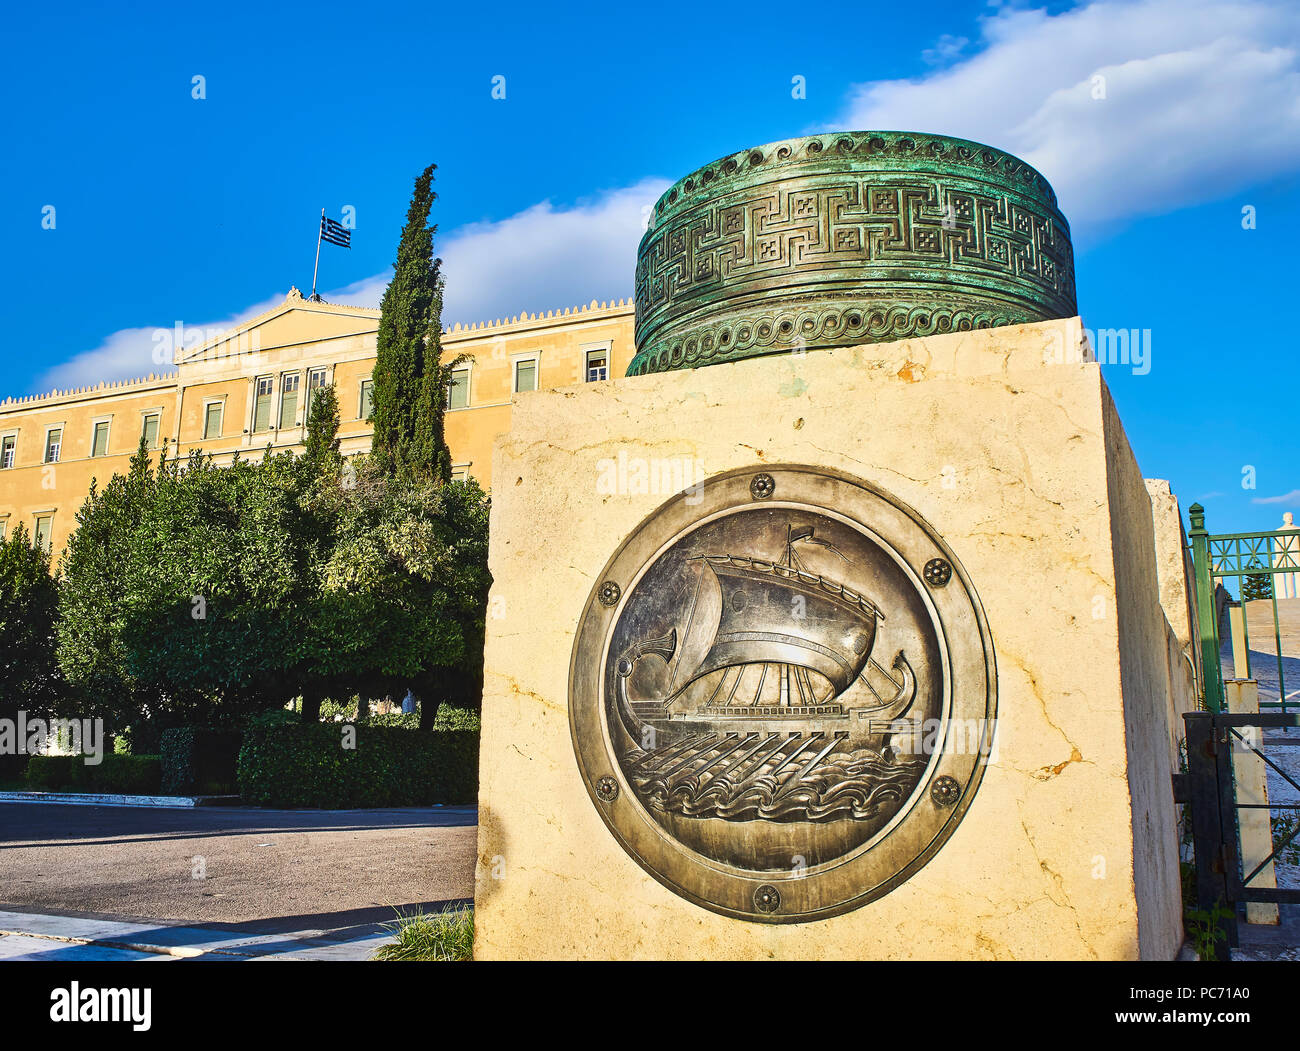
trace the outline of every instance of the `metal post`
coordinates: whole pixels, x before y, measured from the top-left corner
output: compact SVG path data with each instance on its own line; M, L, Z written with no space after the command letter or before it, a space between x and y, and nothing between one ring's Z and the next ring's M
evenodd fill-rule
M1214 583L1210 570L1208 534L1205 528L1204 508L1196 502L1188 508L1191 527L1189 534L1193 553L1197 613L1206 709L1216 713L1223 709L1222 679L1220 670L1214 595Z
M1277 664L1279 698L1282 713L1287 714L1284 668L1277 595L1278 584L1281 578L1275 573L1269 577L1271 585L1270 590L1273 621L1275 632L1275 652Z
M322 220L318 227L318 237L311 295L312 300L317 299L317 281L321 240L323 229L323 222L326 210L322 207L321 216Z
M1188 772L1188 797L1193 827L1196 873L1197 909L1209 912L1217 907L1229 908L1225 873L1223 833L1220 815L1220 791L1212 714L1205 712L1185 713ZM1218 960L1230 960L1230 947L1235 940L1235 926L1221 921L1214 958Z

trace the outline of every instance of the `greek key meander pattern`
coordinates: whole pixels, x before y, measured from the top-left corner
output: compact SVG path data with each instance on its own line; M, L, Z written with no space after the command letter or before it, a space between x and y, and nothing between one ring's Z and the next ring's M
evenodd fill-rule
M682 180L658 201L656 225L643 238L636 271L637 353L628 374L715 362L791 347L816 347L880 341L1071 316L1076 312L1073 261L1068 228L1055 208L1050 186L1031 167L1005 154L962 141L863 134L832 141L824 155L819 140L801 140L736 155ZM875 143L884 151L907 143L908 158L848 156ZM957 161L954 171L916 171Z

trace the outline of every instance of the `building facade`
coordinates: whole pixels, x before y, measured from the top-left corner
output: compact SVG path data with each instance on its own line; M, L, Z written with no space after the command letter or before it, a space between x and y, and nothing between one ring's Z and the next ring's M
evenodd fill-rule
M174 372L0 402L0 538L20 524L58 559L93 480L102 485L115 473L124 473L143 435L151 447L182 458L199 449L222 463L234 457L301 449L312 392L333 383L339 400L341 450L346 456L370 450L370 406L379 310L308 301L294 288L280 305L200 346L176 350ZM449 328L442 337L445 362L466 354L468 361L453 372L445 431L456 476L473 476L490 489L491 452L494 439L509 428L512 401L517 393L621 377L635 352L632 302L593 303L588 306Z

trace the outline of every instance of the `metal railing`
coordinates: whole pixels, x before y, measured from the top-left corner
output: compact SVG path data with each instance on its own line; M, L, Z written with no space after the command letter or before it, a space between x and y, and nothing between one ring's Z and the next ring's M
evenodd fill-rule
M1266 578L1270 583L1278 683L1278 700L1259 701L1261 708L1280 708L1284 715L1288 709L1282 635L1278 607L1279 584L1293 582L1289 574L1300 574L1300 529L1212 535L1205 528L1205 512L1201 505L1193 504L1188 508L1191 527L1188 536L1191 543L1195 578L1194 583L1199 639L1204 681L1205 706L1212 712L1223 711L1224 691L1220 654L1221 644L1214 589L1220 580L1235 579L1243 592L1249 578ZM1243 679L1251 678L1247 618L1243 602L1242 629L1246 668L1234 668L1234 677Z
M1192 712L1185 714L1187 757L1187 773L1174 775L1175 800L1189 806L1195 855L1197 908L1215 919L1219 935L1216 942L1214 959L1229 960L1231 947L1238 945L1236 906L1240 903L1300 903L1300 889L1252 886L1252 881L1300 836L1300 824L1247 874L1242 863L1239 813L1244 810L1298 810L1300 803L1241 803L1237 799L1233 762L1234 748L1251 752L1300 793L1300 785L1241 733L1242 727L1287 728L1300 726L1300 714L1265 713L1243 714Z

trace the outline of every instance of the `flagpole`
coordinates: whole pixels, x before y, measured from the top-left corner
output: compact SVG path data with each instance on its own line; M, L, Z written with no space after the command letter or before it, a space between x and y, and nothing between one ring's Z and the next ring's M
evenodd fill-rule
M318 299L316 290L318 273L321 238L324 222L325 209L322 207L321 216L321 222L318 226L318 238L311 296L312 301Z

